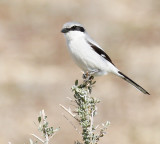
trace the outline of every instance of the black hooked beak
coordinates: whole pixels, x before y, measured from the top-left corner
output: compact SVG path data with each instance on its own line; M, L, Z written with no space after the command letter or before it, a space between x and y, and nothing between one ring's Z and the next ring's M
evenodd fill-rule
M63 33L66 33L70 30L68 28L64 28L60 31Z

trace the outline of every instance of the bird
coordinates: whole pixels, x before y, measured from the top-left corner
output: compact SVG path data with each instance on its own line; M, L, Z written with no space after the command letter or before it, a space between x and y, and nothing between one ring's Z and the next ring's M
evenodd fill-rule
M112 73L117 76L128 82L139 90L143 93L149 95L151 95L147 91L131 79L119 70L113 63L111 59L101 47L90 37L86 31L86 30L80 23L76 22L68 22L63 25L61 32L64 34L69 52L75 63L81 68L84 73L89 73L93 75L94 76L101 76L106 75L110 73Z

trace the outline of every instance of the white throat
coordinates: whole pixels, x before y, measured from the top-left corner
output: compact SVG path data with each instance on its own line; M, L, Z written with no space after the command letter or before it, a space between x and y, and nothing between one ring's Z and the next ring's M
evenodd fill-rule
M71 31L67 33L66 32L65 36L68 41L70 41L78 39L84 39L85 37L85 33L78 31Z

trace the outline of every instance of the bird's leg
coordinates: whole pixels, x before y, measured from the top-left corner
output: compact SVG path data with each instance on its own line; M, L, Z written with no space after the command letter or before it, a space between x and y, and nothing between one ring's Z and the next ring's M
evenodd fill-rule
M88 88L94 78L95 77L91 75L90 72L87 72L83 74L83 85L81 86L86 87Z
M84 75L82 76L84 80L88 81L87 80L89 79L90 75L88 71L87 72L82 74Z
M90 75L94 75L94 74L99 72L101 70L97 69L93 69L95 70L91 70L90 73L89 71Z
M91 80L95 77L93 75L99 71L100 70L98 70L94 69L96 70L87 71L87 72L83 74L83 79L86 81Z

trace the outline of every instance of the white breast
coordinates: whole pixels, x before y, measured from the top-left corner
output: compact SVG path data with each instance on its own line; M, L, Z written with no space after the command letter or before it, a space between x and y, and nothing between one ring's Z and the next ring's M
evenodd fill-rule
M102 57L94 51L86 41L84 37L85 36L80 36L82 37L70 37L70 40L67 41L68 48L71 55L76 64L85 72L92 71L99 71L94 75L104 75L108 73L108 72L112 72L114 66L109 62Z

